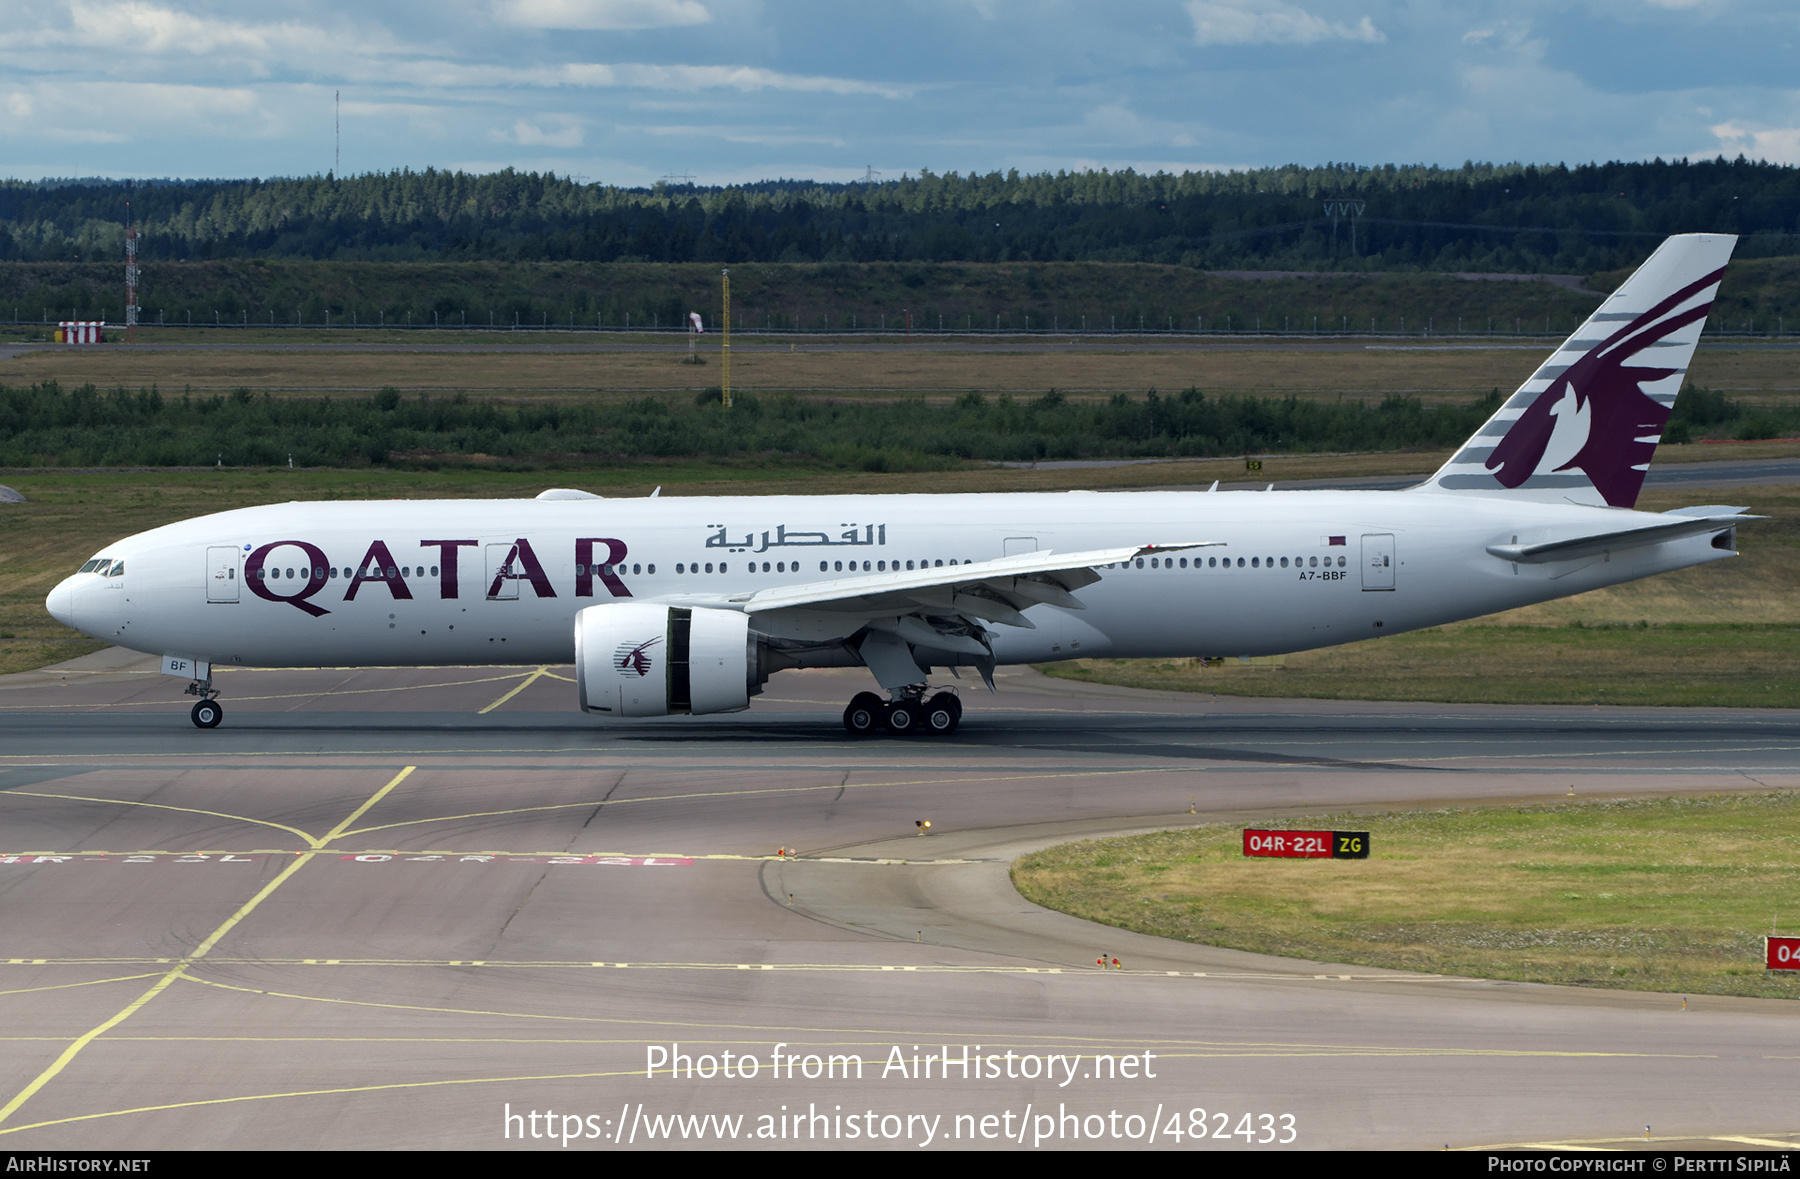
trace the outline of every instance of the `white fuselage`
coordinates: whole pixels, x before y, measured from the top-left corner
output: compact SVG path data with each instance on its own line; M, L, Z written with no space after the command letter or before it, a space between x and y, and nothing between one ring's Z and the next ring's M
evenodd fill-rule
M1706 535L1548 564L1521 564L1493 556L1486 545L1531 543L1656 523L1662 517L1635 511L1419 491L1184 492L291 503L230 511L159 528L121 541L97 555L125 563L122 575L75 574L48 599L55 616L89 634L135 650L235 667L566 663L573 657L572 620L584 606L633 601L731 608L732 595L924 563L980 562L1027 550L1077 552L1124 545L1214 542L1212 546L1100 568L1101 581L1078 592L1084 611L1042 604L1027 611L1036 628L990 626L997 662L1020 663L1092 656L1244 656L1305 650L1469 618L1734 555Z

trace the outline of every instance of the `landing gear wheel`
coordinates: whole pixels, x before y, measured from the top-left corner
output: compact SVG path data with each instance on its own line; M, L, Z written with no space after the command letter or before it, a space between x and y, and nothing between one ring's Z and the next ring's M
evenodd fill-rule
M956 731L963 710L959 698L952 693L940 692L926 703L921 714L922 729L927 735L948 736Z
M872 735L882 723L882 701L875 693L865 692L855 695L843 714L844 727L853 736L859 737Z
M223 714L222 707L215 701L208 699L196 703L191 711L191 718L194 725L204 729L216 728L221 722Z
M885 715L886 730L892 735L903 736L918 730L920 722L920 710L918 705L911 701L899 701L887 705Z

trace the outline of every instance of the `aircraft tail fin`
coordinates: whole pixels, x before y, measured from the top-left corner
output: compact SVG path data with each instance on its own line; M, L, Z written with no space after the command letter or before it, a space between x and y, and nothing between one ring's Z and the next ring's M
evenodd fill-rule
M1635 504L1655 448L1680 389L1736 239L1733 235L1692 234L1669 237L1420 489L1630 507Z

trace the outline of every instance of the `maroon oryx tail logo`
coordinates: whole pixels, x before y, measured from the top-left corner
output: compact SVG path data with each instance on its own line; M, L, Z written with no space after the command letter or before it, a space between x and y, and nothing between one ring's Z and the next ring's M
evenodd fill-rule
M661 641L661 637L651 639L634 645L629 642L621 644L615 652L614 665L618 670L634 672L640 677L647 676L651 668L651 659L647 649Z
M1626 364L1681 329L1706 317L1711 301L1671 313L1721 279L1722 268L1678 290L1595 345L1548 386L1521 415L1485 461L1498 483L1517 489L1534 475L1580 468L1611 507L1634 506L1654 449L1671 411L1642 391L1641 384L1663 380L1680 369Z

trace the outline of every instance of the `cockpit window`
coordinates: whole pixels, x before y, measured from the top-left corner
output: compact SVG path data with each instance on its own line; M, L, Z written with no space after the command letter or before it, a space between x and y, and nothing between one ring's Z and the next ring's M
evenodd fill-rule
M90 560L81 567L77 572L81 573L95 572L102 564L109 564L109 562L97 558Z
M113 561L111 569L106 574L107 577L119 577L123 575L125 566L123 560Z

